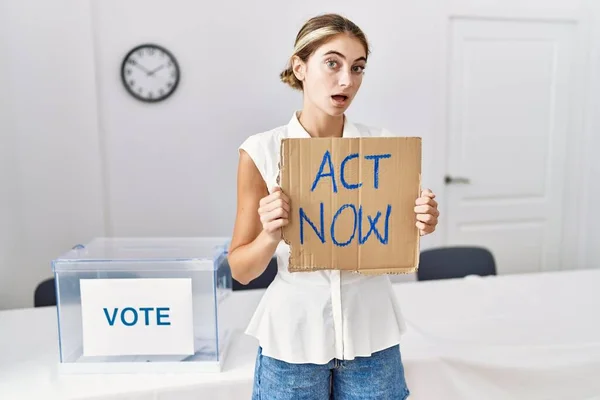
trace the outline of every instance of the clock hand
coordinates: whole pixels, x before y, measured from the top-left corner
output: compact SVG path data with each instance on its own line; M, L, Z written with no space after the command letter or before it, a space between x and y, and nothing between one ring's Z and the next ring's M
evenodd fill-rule
M137 62L134 62L133 65L134 65L148 74L150 74L150 71Z
M164 68L165 65L163 63L162 65L158 67L153 70L148 72L148 76L154 75L156 72L163 68Z

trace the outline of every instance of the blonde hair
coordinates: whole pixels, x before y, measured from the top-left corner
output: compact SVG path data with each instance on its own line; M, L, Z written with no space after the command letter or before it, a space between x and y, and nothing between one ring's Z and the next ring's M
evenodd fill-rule
M293 71L291 61L293 56L299 57L302 61L306 62L316 49L332 37L341 33L346 33L356 38L363 44L367 57L369 54L369 45L365 35L359 27L347 18L337 14L324 14L312 18L307 21L300 30L297 35L294 46L294 51L286 69L280 73L280 80L296 90L303 90L302 82L298 80Z

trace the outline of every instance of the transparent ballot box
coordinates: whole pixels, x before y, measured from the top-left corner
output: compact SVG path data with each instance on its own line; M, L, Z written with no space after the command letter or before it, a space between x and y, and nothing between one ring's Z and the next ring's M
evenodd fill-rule
M56 288L60 367L63 372L71 373L86 372L115 373L142 372L171 372L220 371L230 338L233 318L227 306L232 289L231 271L226 260L227 239L223 238L96 238L86 245L78 245L52 262Z

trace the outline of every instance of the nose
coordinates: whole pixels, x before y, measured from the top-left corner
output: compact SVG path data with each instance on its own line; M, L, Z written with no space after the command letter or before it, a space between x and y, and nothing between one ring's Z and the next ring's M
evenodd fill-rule
M352 78L351 71L349 71L345 69L341 69L340 72L339 81L339 85L344 87L348 87L352 86Z

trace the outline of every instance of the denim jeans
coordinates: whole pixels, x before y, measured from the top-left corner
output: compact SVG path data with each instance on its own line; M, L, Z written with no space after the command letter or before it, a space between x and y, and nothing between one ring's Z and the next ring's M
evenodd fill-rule
M385 400L403 400L408 397L409 391L406 384L399 346L398 345L375 353L368 357L359 357L352 360L339 360L335 359L324 365L312 364L291 364L263 355L260 346L256 360L252 400L366 400L370 399Z

